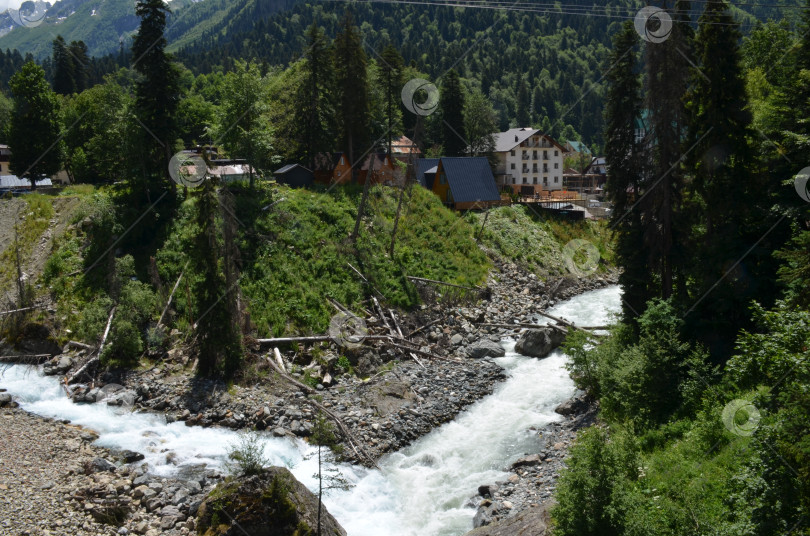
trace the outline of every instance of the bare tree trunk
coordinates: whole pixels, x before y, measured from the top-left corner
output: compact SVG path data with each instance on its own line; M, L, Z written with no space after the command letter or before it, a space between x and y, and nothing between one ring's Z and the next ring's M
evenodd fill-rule
M359 234L359 230L364 211L365 205L367 201L369 187L372 179L376 155L372 154L371 157L371 161L364 185L363 192L360 203L354 228L350 238L351 243L355 244ZM356 170L353 165L353 170Z

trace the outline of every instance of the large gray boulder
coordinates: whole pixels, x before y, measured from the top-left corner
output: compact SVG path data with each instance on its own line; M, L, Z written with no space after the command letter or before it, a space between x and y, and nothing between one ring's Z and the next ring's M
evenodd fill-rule
M504 348L499 344L488 339L484 339L471 345L466 348L467 355L471 358L498 357L502 357L506 354Z
M522 334L515 346L515 351L523 355L532 357L543 358L547 356L555 349L561 345L566 338L566 334L560 330L548 326L543 328L528 330Z
M547 507L545 505L538 507L533 507L515 516L504 518L499 520L493 519L488 523L466 534L465 536L547 536L550 534L549 527L550 522Z

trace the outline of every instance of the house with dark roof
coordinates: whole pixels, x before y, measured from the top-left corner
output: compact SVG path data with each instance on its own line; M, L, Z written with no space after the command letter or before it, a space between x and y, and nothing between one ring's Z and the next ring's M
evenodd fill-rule
M432 190L437 166L439 162L439 158L426 158L415 160L414 165L415 178L416 182L428 190Z
M279 169L274 172L275 179L278 184L285 184L294 188L309 186L314 182L314 173L307 168L298 164L289 164Z
M534 194L540 194L544 191L562 190L563 186L563 155L566 149L550 136L530 127L522 127L494 134L495 144L494 153L498 160L495 172L496 182L501 189L510 189L517 194L527 190L526 186L531 186Z
M444 157L439 160L436 168L432 191L446 204L460 210L484 208L501 204L501 197L498 189L487 158L483 157Z

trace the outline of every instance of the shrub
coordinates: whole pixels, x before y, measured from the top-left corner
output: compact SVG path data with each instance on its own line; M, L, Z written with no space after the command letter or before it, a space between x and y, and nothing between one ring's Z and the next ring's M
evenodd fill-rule
M259 435L254 432L241 432L239 436L238 442L230 446L228 452L228 456L234 463L230 465L231 472L244 476L261 474L265 466L269 465L269 461L264 454L264 446Z

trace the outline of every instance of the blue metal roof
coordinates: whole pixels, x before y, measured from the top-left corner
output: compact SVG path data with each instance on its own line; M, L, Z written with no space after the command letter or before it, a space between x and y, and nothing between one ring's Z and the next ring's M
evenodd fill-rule
M415 159L415 169L416 179L418 183L427 189L432 190L433 186L433 177L425 177L425 172L437 166L439 162L439 159L433 158Z
M480 201L492 201L501 200L487 157L442 157L441 162L441 168L448 181L454 202L459 203L466 203Z

